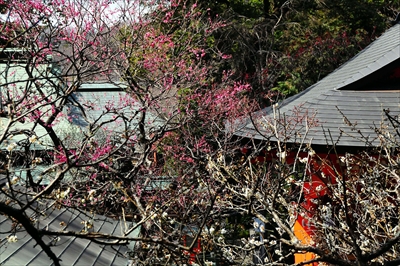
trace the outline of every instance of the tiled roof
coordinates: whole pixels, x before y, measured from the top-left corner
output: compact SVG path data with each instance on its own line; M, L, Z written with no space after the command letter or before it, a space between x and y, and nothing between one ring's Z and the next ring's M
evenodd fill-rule
M125 103L130 96L123 89L121 84L105 83L89 83L87 84L82 84L79 90L73 94L73 99L81 104L85 108L84 111L72 105L67 105L66 117L60 118L53 128L62 136L69 136L70 140L75 134L77 137L82 136L82 132L88 130L87 126L92 122L96 122L97 125L103 122L109 121L104 124L103 128L113 131L115 133L124 132L125 126L121 119L112 121L115 114L112 113L106 114L106 105L116 109L119 114L123 114L128 120L131 119L128 125L129 130L133 131L137 130L138 124L138 111L140 108L139 104L135 105ZM48 137L45 129L39 125L30 122L16 123L11 130L27 130L29 131L33 128L40 141L33 144L33 149L51 149L51 141ZM146 112L146 118L145 122L146 128L149 132L157 130L157 127L164 125L163 119L154 115L150 112ZM15 135L11 141L17 142L27 137L20 135ZM0 118L0 128L8 123L7 118ZM1 143L0 148L3 149L7 147L10 141L5 141ZM83 116L85 112L86 118ZM125 106L121 107L123 103Z
M75 100L83 105L85 113L89 122L97 121L99 123L113 119L116 113L105 114L107 106L110 110L115 109L120 114L124 114L128 119L133 118L130 124L130 129L133 130L137 125L139 116L138 111L141 108L139 104L133 100L129 94L123 90L123 85L117 85L110 83L95 83L91 84L83 84L78 91L73 94L74 100ZM83 112L77 108L71 107L67 115L71 118L73 124L81 127L85 127L89 124L84 119ZM146 119L145 124L155 126L159 123L161 123L161 119L156 117L149 112L146 112ZM117 121L110 123L111 127L116 131L125 131L123 126L118 119Z
M375 131L376 128L388 125L388 121L382 121L385 117L383 109L390 109L392 115L398 115L400 111L400 83L389 89L377 86L374 90L365 89L365 80L371 77L371 74L388 66L400 67L400 24L396 24L375 41L353 58L317 83L300 93L283 101L274 107L268 107L253 114L253 122L248 117L237 120L236 123L230 125L235 135L259 139L274 138L267 125L273 118L275 109L275 116L284 117L286 122L293 124L291 128L281 128L281 133L286 130L288 135L293 134L286 142L298 142L304 137L307 127L305 116L315 118L306 120L309 127L312 121L317 122L318 126L311 128L304 141L308 143L323 145L330 145L334 143L340 146L358 146L379 145L380 141ZM253 124L255 120L256 130Z
M83 230L108 234L121 235L127 223L102 216L83 212L78 210L59 208L55 205L46 205L43 201L41 204L42 211L40 216L28 210L27 215L31 217L36 228L54 231L74 231L79 232ZM44 242L49 244L57 257L61 259L61 265L77 265L81 266L98 265L128 265L128 260L127 255L128 247L124 246L106 246L94 243L88 240L67 236L54 237L46 236L43 238ZM0 215L0 265L8 265L12 266L27 265L39 265L37 266L53 265L52 261L35 241L24 229L13 223L10 218ZM17 242L12 242L8 241L8 236L17 236ZM93 224L92 228L85 227L85 222L89 222ZM39 204L34 207L39 207Z

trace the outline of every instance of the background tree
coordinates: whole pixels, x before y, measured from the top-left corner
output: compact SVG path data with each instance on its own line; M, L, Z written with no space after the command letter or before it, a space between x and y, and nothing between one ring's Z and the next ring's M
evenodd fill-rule
M2 165L6 187L2 192L2 214L16 220L36 241L58 266L59 260L43 240L43 236L74 236L93 240L108 245L120 245L132 241L140 241L134 253L136 261L146 264L173 262L180 264L188 262L198 237L206 227L217 195L214 186L198 189L197 173L203 177L204 171L196 171L196 167L202 165L205 160L204 154L213 151L222 130L224 117L234 117L253 109L245 94L251 87L234 80L228 71L214 73L215 66L230 57L213 48L212 34L225 24L194 5L181 2L149 4L129 1L70 1L13 1L1 2L7 11L2 17L3 63L1 70L2 108L3 126L0 142L6 153ZM54 206L134 220L135 224L120 235L100 235L87 232L52 231L36 228L33 216L44 208L35 204L40 201L47 206ZM106 83L123 90L110 101L100 97L87 99L82 93L86 86ZM165 152L164 162L161 166L154 161L154 153ZM157 182L169 182L172 188L152 189L148 187L159 187ZM129 232L142 227L141 235L135 238L129 237ZM192 242L183 243L181 238L191 234ZM166 163L172 159L172 168ZM178 142L175 137L185 137ZM198 200L194 205L193 198Z
M251 84L253 88L252 96L263 106L268 105L271 99L275 101L302 91L324 77L365 47L385 30L396 15L400 7L398 1L360 1L356 0L334 1L294 1L234 1L200 2L202 6L217 10L219 16L226 19L229 25L219 32L219 37L228 40L219 44L219 49L225 53L232 54L232 60L223 67L231 69L237 77Z

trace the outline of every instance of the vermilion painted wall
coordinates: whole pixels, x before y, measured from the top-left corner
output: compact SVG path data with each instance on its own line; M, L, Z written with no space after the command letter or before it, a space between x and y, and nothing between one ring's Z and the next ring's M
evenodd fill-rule
M296 236L302 243L307 245L312 243L312 239L314 230L313 225L308 221L307 217L312 217L314 210L317 206L312 200L322 197L328 193L326 184L332 184L336 183L336 178L341 175L341 169L339 159L342 154L333 154L319 153L312 156L304 152L301 153L289 152L285 159L287 164L293 164L296 158L308 158L308 167L307 171L311 180L303 184L303 190L304 200L300 203L306 212L304 216L297 214L297 220L293 229ZM252 163L267 163L277 159L276 151L266 152L253 159ZM295 264L313 259L314 255L310 253L295 254ZM317 263L313 263L313 266L317 265Z

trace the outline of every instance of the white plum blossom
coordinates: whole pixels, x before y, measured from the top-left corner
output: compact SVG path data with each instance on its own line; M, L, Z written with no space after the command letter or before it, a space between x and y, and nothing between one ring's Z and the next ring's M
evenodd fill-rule
M88 197L90 201L91 199L91 202L94 198L94 194L96 193L96 190L93 189L88 192Z
M34 164L39 164L43 162L42 158L38 157L35 157L33 161L31 162Z
M259 228L260 232L263 233L265 232L265 228L264 224L261 224Z
M20 179L18 176L14 176L11 181L12 186L13 185L17 183Z
M8 236L7 238L8 242L13 243L17 242L18 241L18 237L15 235L11 235L13 236Z
M253 227L256 229L258 229L259 225L260 224L256 221L253 222Z
M62 191L58 194L57 193L57 198L62 199L67 197L70 191L70 188L66 189L68 190Z
M16 143L12 143L8 145L6 149L9 153L10 152L18 145Z
M35 143L37 140L38 139L36 135L31 135L33 136L29 137L29 142L31 143Z
M286 158L287 154L284 150L283 152L279 152L277 153L277 157L281 159L282 160L284 160Z
M243 189L245 198L250 198L252 193L251 194L251 189L249 188L243 188L242 191Z
M308 158L306 157L302 158L299 158L299 161L302 163L307 163L308 162Z

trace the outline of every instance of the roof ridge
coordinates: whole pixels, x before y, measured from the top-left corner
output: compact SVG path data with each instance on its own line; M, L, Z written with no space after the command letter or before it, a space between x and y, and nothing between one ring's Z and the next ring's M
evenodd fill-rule
M400 22L390 28L379 37L368 45L368 46L363 49L354 56L323 78L307 88L301 92L286 99L282 101L279 105L280 106L286 105L307 93L314 90L320 91L319 86L325 82L329 82L329 78L333 77L339 73L350 64L366 53L370 52L371 46L379 46L379 41L383 39L386 36L390 36L390 32L395 31L395 30L399 31L398 45L393 45L393 48L391 50L380 57L376 61L383 57L389 53L393 50L397 48L399 49L398 57L392 61L394 61L400 57ZM357 73L348 78L344 81L334 85L334 89L338 89L342 88L359 80L366 76L365 75L356 79L351 82L348 82L351 78L358 74L359 74L359 70ZM375 71L371 71L369 74L373 73ZM344 83L346 85L340 85Z
M367 53L369 53L372 47L375 46L380 46L380 43L385 37L390 36L390 33L395 30L399 31L399 38L396 40L399 42L398 45L393 45L393 47L390 51L400 46L400 24L397 24L390 28L375 40L373 41L363 49L354 56L344 63L337 68L332 72L319 81L314 84L318 87L318 84L323 82L326 78L330 77L338 72L342 71L342 69L346 67L350 64L354 62L355 60L359 60L359 58ZM345 85L348 85L362 78L362 77L350 83L349 83ZM379 57L380 60L384 55L388 54L386 52L383 56ZM335 86L336 90L339 87ZM346 81L350 79L349 77Z
M381 145L372 127L379 127L382 122L382 106L376 106L376 102L382 103L396 113L400 112L398 94L393 91L372 94L359 91L357 93L339 88L356 83L363 81L368 82L368 78L379 71L400 61L400 23L390 28L378 38L357 54L328 75L303 91L280 102L273 108L267 107L252 114L252 116L239 119L232 123L233 129L231 129L235 135L263 140L275 140L274 136L265 128L262 122L257 121L251 117L258 116L264 119L272 118L274 108L282 114L293 117L299 116L299 112L295 108L299 106L306 112L313 113L312 119L317 122L316 126L308 132L307 141L314 145L326 145L326 139L322 131L322 127L331 132L333 139L337 140L336 145L340 146L365 147L371 145ZM304 122L293 125L294 130L303 133ZM351 132L355 129L346 123L345 118L357 124L358 131ZM352 106L352 110L345 110L342 115L336 110L345 106ZM295 136L286 142L295 143L299 140ZM356 96L357 101L353 100Z
M400 57L400 48L397 44L397 46L395 46L390 50L384 54L379 58L373 62L375 64L365 66L363 69L361 69L355 74L351 77L346 80L336 87L335 89L340 89L357 81L362 79L378 70L399 59ZM368 70L363 73L361 72L365 70ZM400 43L400 35L399 37L399 45ZM387 58L386 62L381 62L386 60ZM366 49L362 51L363 53Z

